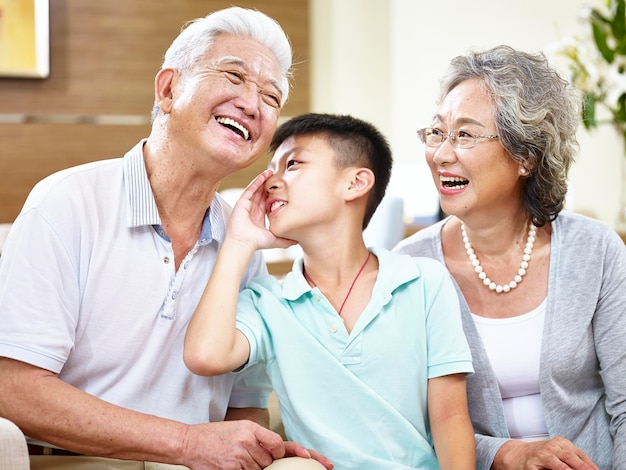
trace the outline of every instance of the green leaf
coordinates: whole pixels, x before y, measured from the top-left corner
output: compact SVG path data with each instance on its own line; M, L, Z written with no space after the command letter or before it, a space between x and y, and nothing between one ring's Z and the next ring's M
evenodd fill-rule
M611 9L613 16L611 24L611 29L614 36L619 43L622 40L626 34L626 13L625 4L624 0L614 0L612 2Z
M582 115L582 120L583 124L586 129L591 129L597 126L595 116L596 96L590 93L585 93L583 98Z
M614 51L608 46L607 37L604 26L607 25L608 20L601 15L597 10L593 9L590 17L593 36L597 49L608 63L612 63L614 59Z
M615 53L623 56L626 55L626 35L620 40L619 40L617 44L615 49Z
M614 112L614 121L617 122L626 122L626 92L619 97L618 102L618 106L616 110Z
M595 8L592 8L590 14L590 23L596 23L600 26L610 28L612 23L612 18L608 18L603 15L601 11ZM610 5L606 5L610 8Z

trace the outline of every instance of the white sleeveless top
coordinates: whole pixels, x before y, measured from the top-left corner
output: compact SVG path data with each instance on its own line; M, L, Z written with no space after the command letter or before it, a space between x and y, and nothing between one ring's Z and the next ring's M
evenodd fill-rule
M548 436L541 399L539 383L539 372L541 344L546 308L546 299L538 307L530 312L511 318L486 318L471 314L480 335L499 384L507 424L511 437L517 439L527 439Z

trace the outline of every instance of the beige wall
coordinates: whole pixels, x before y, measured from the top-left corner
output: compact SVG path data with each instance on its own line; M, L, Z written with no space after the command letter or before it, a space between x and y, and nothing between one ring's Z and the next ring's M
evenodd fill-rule
M312 39L311 43L312 71L311 88L311 108L316 111L351 113L370 120L381 128L389 137L395 153L396 169L389 190L404 197L407 216L430 214L437 208L437 197L423 159L423 148L414 131L428 123L433 112L438 80L450 59L472 48L484 48L504 44L530 51L539 51L576 28L576 18L583 3L600 4L602 0L522 0L497 2L493 0L444 0L435 3L422 0L311 0ZM622 144L610 127L590 133L581 129L579 136L581 149L578 160L570 175L569 209L590 214L613 226L618 212L621 164L624 159Z

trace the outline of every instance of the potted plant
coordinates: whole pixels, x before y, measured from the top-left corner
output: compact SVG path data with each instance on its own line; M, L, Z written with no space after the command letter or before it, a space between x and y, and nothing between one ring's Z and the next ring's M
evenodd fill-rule
M578 33L565 40L558 46L556 53L564 58L571 74L571 83L583 93L582 122L586 129L592 129L603 124L612 125L623 139L624 145L624 154L626 160L626 19L625 0L605 0L601 7L584 7L581 13L582 28ZM622 184L618 226L626 228L626 161L622 160Z

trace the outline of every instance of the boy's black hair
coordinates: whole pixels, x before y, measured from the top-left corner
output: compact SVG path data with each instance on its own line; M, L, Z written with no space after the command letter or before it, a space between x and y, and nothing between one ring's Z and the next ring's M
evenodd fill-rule
M307 113L295 117L282 124L275 133L270 145L270 150L273 154L279 146L289 137L303 135L319 135L324 137L336 155L336 164L342 168L353 166L370 168L375 176L375 181L369 196L362 228L366 228L374 212L383 198L390 179L393 160L391 150L386 139L378 129L370 123L349 115L344 115L317 113Z

